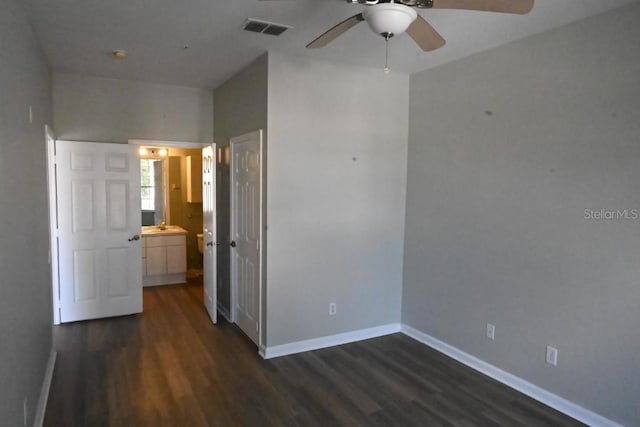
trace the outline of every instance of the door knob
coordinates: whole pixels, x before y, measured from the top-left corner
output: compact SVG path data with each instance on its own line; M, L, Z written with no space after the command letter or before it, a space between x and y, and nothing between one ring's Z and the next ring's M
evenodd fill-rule
M231 247L236 247L236 243L235 241L231 241L230 244Z
M136 241L140 239L140 236L137 234L128 239L129 242L134 241Z

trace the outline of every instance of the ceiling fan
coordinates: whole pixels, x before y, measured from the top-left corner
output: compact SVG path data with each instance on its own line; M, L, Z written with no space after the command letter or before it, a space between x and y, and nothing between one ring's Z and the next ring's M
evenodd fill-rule
M406 31L423 51L431 51L442 47L446 42L438 32L423 18L417 13L416 9L457 9L520 14L526 14L532 9L534 0L345 0L349 3L355 3L367 5L364 11L353 16L339 23L321 35L306 46L308 48L319 48L323 47L351 28L365 20L372 30L387 40Z

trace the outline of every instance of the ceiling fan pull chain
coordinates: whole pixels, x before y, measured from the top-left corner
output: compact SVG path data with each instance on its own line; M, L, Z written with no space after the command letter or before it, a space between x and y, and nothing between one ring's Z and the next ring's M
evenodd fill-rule
M390 69L388 66L388 62L389 44L389 40L391 36L389 35L388 34L385 38L385 67L383 71L385 75L390 73Z

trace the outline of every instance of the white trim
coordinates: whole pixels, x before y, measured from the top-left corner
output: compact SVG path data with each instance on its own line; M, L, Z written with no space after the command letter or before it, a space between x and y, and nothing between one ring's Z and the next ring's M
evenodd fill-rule
M142 146L165 147L188 148L199 149L210 145L210 143L206 143L179 141L150 140L138 139L129 139L127 143L131 145Z
M268 347L260 348L259 353L263 358L268 359L293 354L359 341L396 333L401 331L401 326L398 322L385 325L327 336Z
M502 370L499 368L414 328L402 323L401 331L406 335L466 365L471 368L484 374L534 399L567 415L592 427L622 427L622 426L600 415L552 393L517 376Z
M266 353L267 351L266 346L262 345L260 345L258 351L259 355L263 358L266 359Z
M52 380L57 356L56 351L52 349L50 355L47 365L36 410L33 427L42 427L44 421L47 403Z

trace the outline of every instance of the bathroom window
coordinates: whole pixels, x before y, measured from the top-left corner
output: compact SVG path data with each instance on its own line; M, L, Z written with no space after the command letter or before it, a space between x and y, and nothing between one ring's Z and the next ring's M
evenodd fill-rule
M141 179L141 184L140 188L141 192L141 206L142 210L155 211L155 194L154 163L158 160L152 159L141 159L140 169Z

